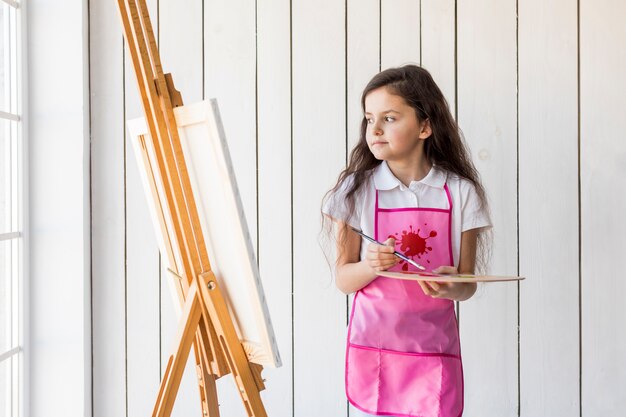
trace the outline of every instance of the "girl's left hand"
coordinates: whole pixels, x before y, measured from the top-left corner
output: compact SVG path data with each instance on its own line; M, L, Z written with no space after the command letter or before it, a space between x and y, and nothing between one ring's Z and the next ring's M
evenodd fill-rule
M425 294L435 298L449 299L455 301L462 301L471 297L474 293L476 289L476 283L447 283L431 281L418 281L422 288ZM433 270L432 273L445 274L458 274L458 270L454 267L450 266L442 266Z

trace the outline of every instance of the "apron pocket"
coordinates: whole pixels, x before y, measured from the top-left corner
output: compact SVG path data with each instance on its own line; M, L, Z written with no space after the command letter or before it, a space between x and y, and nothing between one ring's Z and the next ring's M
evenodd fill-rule
M346 368L346 391L350 402L358 408L370 413L380 413L416 417L460 417L463 407L463 381L461 360L457 357L449 355L407 353L350 345L348 348Z
M360 348L349 344L346 357L346 394L351 404L361 410L371 414L376 412L379 394L379 377L381 361L381 356L379 351L375 349Z

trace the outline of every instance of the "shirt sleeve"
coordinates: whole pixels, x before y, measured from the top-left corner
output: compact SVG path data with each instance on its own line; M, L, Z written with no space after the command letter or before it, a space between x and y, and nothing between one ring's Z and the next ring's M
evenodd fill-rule
M351 213L348 208L346 201L346 195L352 183L352 177L350 176L344 181L336 191L329 193L323 201L322 212L335 220L346 222L352 227L359 228L361 211L359 208L361 205L361 200L359 191L357 191L355 198L355 208Z
M461 189L463 198L462 201L462 210L461 214L462 220L462 232L474 229L487 230L493 227L490 217L489 211L487 206L482 206L479 196L473 184L469 181L463 179Z

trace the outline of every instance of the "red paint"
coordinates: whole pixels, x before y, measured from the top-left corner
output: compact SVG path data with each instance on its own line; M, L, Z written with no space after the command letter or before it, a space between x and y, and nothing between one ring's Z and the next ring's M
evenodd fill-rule
M400 245L400 252L411 258L417 257L419 260L424 255L433 250L432 247L427 245L427 240L437 236L437 232L433 230L428 233L426 237L420 236L421 229L414 231L412 226L409 226L409 231L403 230L400 239L396 236L391 235L388 237L396 239L396 245ZM408 271L408 263L401 261L403 271ZM429 260L426 261L430 264Z

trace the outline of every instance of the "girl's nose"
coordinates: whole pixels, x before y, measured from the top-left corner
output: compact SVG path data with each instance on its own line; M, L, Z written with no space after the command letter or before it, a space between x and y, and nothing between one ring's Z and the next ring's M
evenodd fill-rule
M382 129L377 126L374 126L373 130L373 134L376 136L381 136L383 133Z

